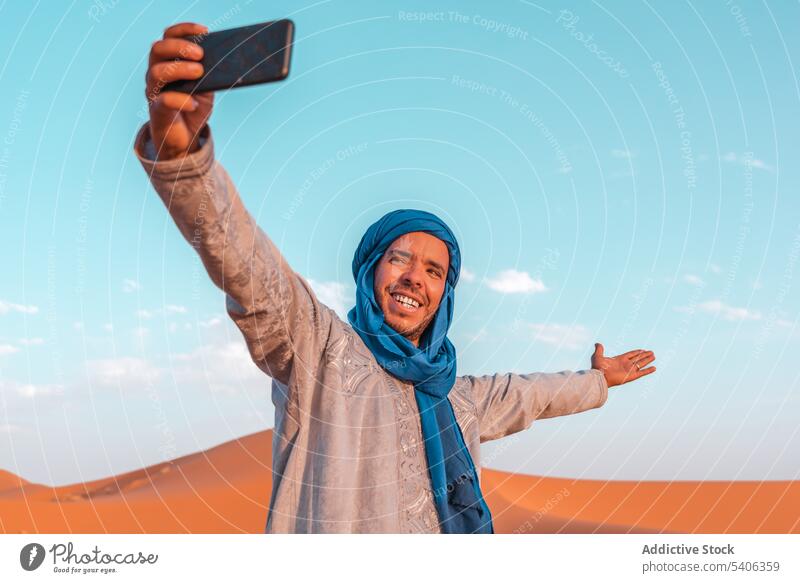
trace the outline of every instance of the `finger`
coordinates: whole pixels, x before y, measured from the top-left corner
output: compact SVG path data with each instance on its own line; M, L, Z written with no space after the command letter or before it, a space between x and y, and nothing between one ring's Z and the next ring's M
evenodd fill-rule
M154 105L163 107L170 110L177 111L195 111L199 104L192 96L184 93L172 91L161 93L157 98Z
M203 49L197 44L187 40L176 38L170 38L154 42L151 48L149 66L152 66L155 62L177 59L183 59L199 61L203 56Z
M641 368L655 360L655 355L651 352L647 352L633 358L632 362L637 365L637 367Z
M640 378L649 374L651 374L656 371L656 367L655 366L651 366L651 367L644 368L638 371L636 378Z
M630 359L640 354L645 351L642 349L637 349L625 353L619 356L619 358L625 358Z
M191 80L202 77L204 70L202 64L191 61L171 61L157 63L148 69L147 82L148 88L162 87L166 84L173 81L186 79Z
M174 38L195 35L207 34L208 30L207 26L195 23L186 22L173 25L164 30L164 38Z
M602 358L604 354L604 348L602 344L600 343L595 343L595 356L600 357Z
M639 370L633 368L628 371L625 376L621 384L623 384L634 381L655 371L657 367L649 367Z
M194 94L195 99L202 103L209 103L209 104L213 103L214 97L214 92L203 92Z

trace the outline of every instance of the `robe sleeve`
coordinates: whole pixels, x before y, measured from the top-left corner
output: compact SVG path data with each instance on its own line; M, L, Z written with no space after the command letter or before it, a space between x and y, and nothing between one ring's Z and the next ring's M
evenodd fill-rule
M463 377L471 388L472 397L476 407L481 442L497 439L529 428L535 419L542 419L577 413L602 406L607 400L608 388L603 371L591 369L574 372L564 371L555 373L507 374L498 374L475 377L468 375Z
M291 269L274 244L258 226L243 204L231 179L221 164L214 159L213 144L209 127L205 126L201 133L201 149L181 159L155 161L147 122L137 134L134 150L157 192L183 236L197 252L214 284L226 294L226 311L242 332L253 360L262 371L284 384L288 384L294 368L307 362L313 368L320 361L331 326L332 311L318 301L308 283Z

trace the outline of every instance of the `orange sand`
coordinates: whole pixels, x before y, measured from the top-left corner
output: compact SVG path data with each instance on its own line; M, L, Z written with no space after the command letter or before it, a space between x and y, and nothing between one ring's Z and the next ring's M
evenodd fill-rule
M0 469L0 533L263 533L271 488L271 431L264 431L235 440L202 452L118 476L80 484L52 487L30 483ZM482 474L482 485L499 533L527 532L568 533L686 532L699 533L800 533L800 481L768 481L647 482L579 480L520 475L486 469Z

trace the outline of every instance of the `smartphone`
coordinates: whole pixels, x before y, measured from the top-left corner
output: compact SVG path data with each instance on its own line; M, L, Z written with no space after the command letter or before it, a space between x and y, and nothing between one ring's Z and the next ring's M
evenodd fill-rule
M177 91L187 93L210 92L282 80L288 76L294 30L294 23L287 18L248 26L186 37L186 39L199 44L205 52L201 62L204 68L204 76L195 80L181 80L166 84L161 91Z

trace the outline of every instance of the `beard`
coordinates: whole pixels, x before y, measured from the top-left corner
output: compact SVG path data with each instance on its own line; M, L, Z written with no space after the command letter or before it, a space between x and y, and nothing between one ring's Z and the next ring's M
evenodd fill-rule
M413 342L419 340L436 314L436 312L428 314L419 324L408 326L394 325L386 319L387 325L410 341Z

